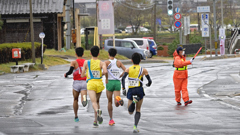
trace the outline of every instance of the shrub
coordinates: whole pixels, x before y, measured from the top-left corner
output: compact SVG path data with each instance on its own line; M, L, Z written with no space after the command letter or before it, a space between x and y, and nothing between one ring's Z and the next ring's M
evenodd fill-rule
M29 59L33 58L32 57L31 42L26 42L22 43L8 43L0 44L0 64L2 63L6 63L15 61L16 60L12 59L12 48L21 48L21 59L19 59L19 61ZM36 59L37 57L41 57L41 43L35 42L34 41L35 51L35 55ZM47 46L45 44L44 47L44 52Z
M165 49L161 46L157 47L157 50L163 50Z

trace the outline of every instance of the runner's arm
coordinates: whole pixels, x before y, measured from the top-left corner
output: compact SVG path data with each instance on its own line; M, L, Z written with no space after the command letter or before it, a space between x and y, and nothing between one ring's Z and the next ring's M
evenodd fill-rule
M86 75L87 63L87 61L84 61L84 63L82 71L81 77L85 77Z
M71 75L75 67L75 64L73 60L70 65L70 68L68 72L64 74L64 77L68 77L66 76Z
M125 89L125 80L129 73L129 69L126 69L122 78L122 88Z
M106 81L105 81L107 85L108 81L108 74L109 73L105 74L106 78ZM108 67L109 63L109 61L105 61L106 66Z
M103 70L102 74L105 75L107 74L107 70L106 63L105 62L101 62L101 67Z
M126 67L122 64L124 63L120 62L120 66L122 69L124 71L126 70ZM120 76L120 79L124 74L124 72L123 72Z
M152 81L149 75L147 70L145 69L143 69L144 74L148 81L148 84L145 85L148 87L150 87L152 83Z

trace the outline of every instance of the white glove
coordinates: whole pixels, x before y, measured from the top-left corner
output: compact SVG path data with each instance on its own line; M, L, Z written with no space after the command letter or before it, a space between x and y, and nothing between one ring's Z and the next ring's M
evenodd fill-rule
M190 58L191 65L193 62L194 58L193 58L191 60Z

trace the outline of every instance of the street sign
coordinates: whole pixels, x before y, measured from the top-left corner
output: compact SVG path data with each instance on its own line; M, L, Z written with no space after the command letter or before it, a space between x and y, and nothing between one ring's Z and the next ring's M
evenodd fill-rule
M39 38L43 39L44 37L45 39L45 33L41 32L39 35Z
M210 12L210 6L198 6L197 9L198 14L199 13Z
M39 35L39 37L40 37L42 41L41 50L41 65L43 62L43 40L45 37L45 33L41 32Z
M180 20L181 18L181 14L179 13L175 13L174 16L175 20Z
M220 53L221 55L225 55L225 40L226 36L225 33L225 29L224 28L220 28L219 30L219 34L220 46Z
M176 28L180 28L182 24L181 21L175 21L174 25Z
M201 18L202 28L202 37L209 37L209 25L208 27L209 21L209 14L207 13L203 13L205 14L201 14Z
M176 7L178 8L175 8L175 12L178 13L180 12L180 8Z

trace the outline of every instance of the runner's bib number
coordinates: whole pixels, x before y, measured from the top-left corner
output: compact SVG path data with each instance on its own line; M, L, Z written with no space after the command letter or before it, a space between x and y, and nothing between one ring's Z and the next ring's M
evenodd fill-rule
M134 86L135 87L139 86L139 81L135 80L129 80L128 83L129 86Z
M119 69L111 69L110 71L117 79L120 75L118 74L120 74Z
M92 74L94 78L100 78L100 71L91 70Z

